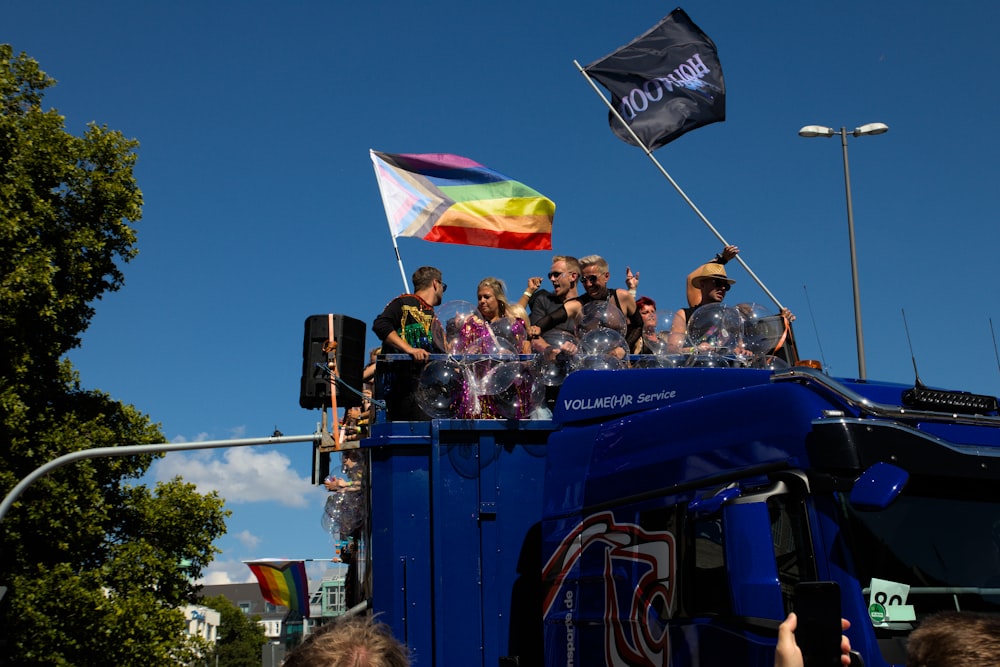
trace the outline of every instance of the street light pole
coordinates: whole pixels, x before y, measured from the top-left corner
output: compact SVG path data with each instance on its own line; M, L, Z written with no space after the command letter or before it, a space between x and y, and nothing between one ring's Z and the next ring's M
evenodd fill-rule
M830 137L837 133L841 136L843 157L851 268L858 363L858 376L860 380L866 380L866 369L859 283L857 265L856 248L847 141L848 132L845 127L841 127L839 133L832 128L821 126L805 126L798 131L800 136L808 138L822 136ZM882 123L869 123L853 130L850 134L856 137L870 135L881 134L888 131L888 126Z
M842 143L847 213L848 219L849 245L853 293L859 380L866 380L866 366L864 348L860 294L857 264L853 209L851 191L846 128L842 127L840 131Z

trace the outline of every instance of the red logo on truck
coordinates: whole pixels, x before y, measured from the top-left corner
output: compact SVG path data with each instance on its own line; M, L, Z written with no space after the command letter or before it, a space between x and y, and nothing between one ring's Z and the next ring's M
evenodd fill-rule
M561 618L560 624L565 628L567 665L579 664L574 658L579 645L578 627L575 620L581 606L574 597L578 582L570 577L584 555L590 563L603 562L603 642L606 665L663 665L669 662L667 622L674 607L676 564L676 548L674 535L667 531L648 531L636 524L616 521L612 512L601 512L585 518L564 537L543 569L543 581L551 583L542 608L548 624ZM603 553L603 561L593 561L594 550ZM628 572L628 577L615 576L615 572ZM565 586L568 579L574 583L572 587Z

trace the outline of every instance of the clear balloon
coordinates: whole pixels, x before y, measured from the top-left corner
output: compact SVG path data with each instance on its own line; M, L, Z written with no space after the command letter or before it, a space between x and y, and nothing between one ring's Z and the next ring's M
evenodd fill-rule
M620 357L627 354L627 344L623 335L618 331L602 327L593 330L585 334L580 340L578 352L579 355L605 355L612 354Z
M362 496L359 492L341 491L328 495L321 518L321 527L336 540L342 535L348 535L357 529L361 524L363 516Z
M460 329L456 340L450 352L456 355L471 355L492 354L498 350L498 345L495 336L491 327L477 312L466 318Z
M673 322L677 311L667 311L657 311L657 317L656 334L660 337L666 339L672 328Z
M652 354L644 354L637 356L631 363L632 368L659 368L660 364L658 358Z
M416 391L416 400L418 404L425 413L433 418L447 418L454 414L461 402L465 386L463 366L453 361L447 360L436 360L427 364L421 373Z
M481 318L476 307L471 303L466 301L457 300L444 303L436 309L436 316L431 327L432 337L435 347L449 354L462 353L474 353L460 349L463 345L463 328L468 320L473 317L482 322Z
M575 337L563 331L554 330L547 332L546 340L550 345L543 351L537 354L533 362L533 374L537 381L546 386L560 386L571 371L571 361L577 350L577 345Z
M586 355L575 359L572 368L574 370L618 370L627 367L627 361L610 355Z
M779 357L771 355L757 355L752 360L749 367L760 369L773 370L771 371L785 369L790 367L788 363L783 359Z
M683 367L687 359L687 355L666 352L662 354L657 354L656 357L659 367L666 368L674 368Z
M506 419L520 419L525 418L517 415L527 414L522 407L522 398L515 388L509 388L505 391L492 397L491 396L492 406L498 417Z
M785 333L784 318L774 314L765 307L755 303L741 303L736 306L742 317L743 325L742 329L743 345L751 354L768 354L778 345Z
M627 367L628 349L624 336L617 331L601 327L588 332L581 338L577 354L572 363L572 370L588 369L593 370L614 370Z
M535 369L533 363L527 363L523 365L525 370L523 376L530 392L530 402L529 406L533 412L538 408L545 406L547 388L535 375Z
M742 329L742 318L738 310L720 303L712 303L697 308L691 315L687 325L687 339L690 346L701 348L708 348L714 351L725 351L735 349L741 345Z
M500 361L491 359L474 363L474 371L477 394L491 396L501 393L511 386L518 377L520 372L520 361Z
M509 419L528 419L536 404L536 400L544 400L544 385L536 384L541 390L541 399L535 399L538 394L532 373L532 364L524 362L518 364L518 374L509 387L493 397L494 407L499 416Z
M502 317L490 324L499 345L502 341L510 344L512 351L519 354L523 349L524 344L527 339L527 329L523 320L515 319L507 317Z
M583 306L581 316L577 326L577 335L582 338L587 333L600 328L611 329L620 332L624 337L627 327L627 319L621 310L613 303L609 301L590 301Z
M658 339L651 343L653 351L653 353L640 355L632 362L633 367L640 368L672 368L685 366L686 355L671 353L665 340Z
M514 343L507 339L498 337L494 339L494 349L488 352L492 357L505 360L516 360L519 352Z
M321 516L321 525L324 531L329 533L336 538L340 532L340 507L337 496L328 494L325 504L323 512Z
M712 368L726 368L731 367L730 361L724 355L714 352L703 352L705 353L693 354L686 359L685 365L689 367Z
M661 355L668 354L668 340L669 332L661 336L653 332L651 336L644 331L642 341L643 345L641 355Z

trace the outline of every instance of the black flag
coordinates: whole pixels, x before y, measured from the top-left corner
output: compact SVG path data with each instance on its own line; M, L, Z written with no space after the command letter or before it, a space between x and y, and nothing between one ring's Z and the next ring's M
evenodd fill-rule
M613 105L648 149L655 150L691 130L725 119L725 85L716 47L712 40L696 26L681 8L677 8L650 30L615 52L585 67L585 71L611 92ZM636 145L635 141L614 115L609 112L609 122L614 133L626 143Z

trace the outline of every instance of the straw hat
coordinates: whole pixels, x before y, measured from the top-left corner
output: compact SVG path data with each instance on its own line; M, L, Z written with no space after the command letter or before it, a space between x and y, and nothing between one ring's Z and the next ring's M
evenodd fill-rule
M716 263L708 263L701 266L697 275L690 280L694 287L699 288L702 279L708 278L725 280L729 285L733 285L736 281L728 277L723 265Z

